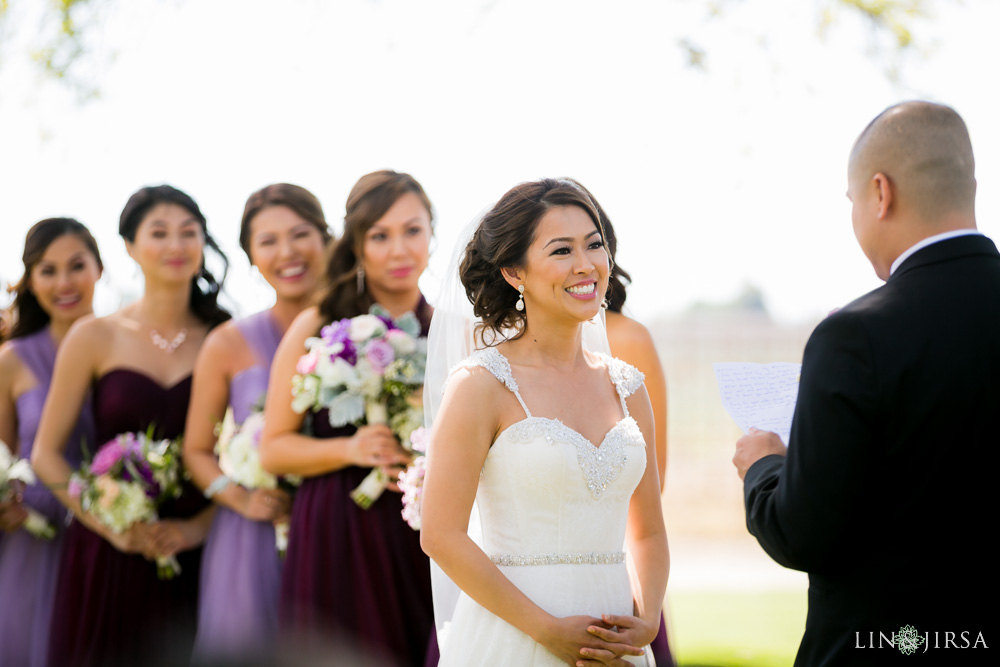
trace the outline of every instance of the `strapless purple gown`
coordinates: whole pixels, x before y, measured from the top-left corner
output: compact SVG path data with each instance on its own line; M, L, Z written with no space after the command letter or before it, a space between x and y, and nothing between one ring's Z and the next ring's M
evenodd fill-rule
M419 546L419 533L411 529L401 517L401 496L388 490L367 510L360 509L348 496L371 470L367 468L350 467L305 480L295 496L288 549L281 586L280 613L281 634L290 639L341 643L371 656L380 665L423 665L433 624L429 561ZM324 410L312 416L316 438L350 436L355 427L331 428ZM423 300L417 312L426 336L431 310Z
M156 565L139 555L122 553L76 520L67 529L56 590L49 646L49 664L55 667L110 665L188 664L194 640L201 548L177 554L183 572L171 581L158 580ZM114 369L103 376L94 384L92 398L98 444L103 444L122 432L144 432L152 425L154 438L175 438L183 433L191 387L191 376L168 388L141 373L130 369ZM182 496L160 508L160 518L188 518L205 508L208 502L192 484L186 484Z
M226 507L219 506L204 548L202 564L195 657L201 662L210 663L213 657L251 657L258 659L272 652L277 630L278 604L282 562L277 554L273 524L249 520ZM236 423L242 423L255 407L261 405L268 386L270 365L282 335L270 312L263 311L237 322L236 326L256 357L257 363L234 376L229 386L230 402Z
M0 653L0 665L15 665L29 667L42 667L46 663L51 611L67 513L63 505L41 484L27 486L22 497L24 504L44 515L58 532L56 538L50 541L41 540L23 530L10 534L0 533ZM44 403L51 381L56 353L56 347L48 327L31 335L12 340L11 345L23 364L30 370L37 383L35 387L18 397L16 404L18 426L19 458L30 458ZM95 440L92 416L88 406L83 412L66 446L65 455L73 466L78 465L81 458L81 441L92 446Z

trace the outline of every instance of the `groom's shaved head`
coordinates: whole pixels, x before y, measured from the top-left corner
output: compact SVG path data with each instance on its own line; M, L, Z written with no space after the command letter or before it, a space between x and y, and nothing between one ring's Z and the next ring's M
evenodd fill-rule
M931 222L945 214L953 212L973 212L975 191L974 161L970 137L963 119L950 107L927 102L906 102L888 108L873 120L857 139L850 158L849 169L853 177L866 181L877 173L882 173L890 180L901 203L925 221Z

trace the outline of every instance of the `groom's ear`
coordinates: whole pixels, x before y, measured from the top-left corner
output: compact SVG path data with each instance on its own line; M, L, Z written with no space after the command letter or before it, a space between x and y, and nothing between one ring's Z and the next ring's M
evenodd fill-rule
M877 198L876 207L876 215L877 219L882 220L886 218L893 203L894 194L892 184L888 177L883 173L879 172L872 177L872 182L874 190L874 194Z
M501 271L504 278L514 289L516 289L523 284L523 271L515 267L505 267L501 269Z

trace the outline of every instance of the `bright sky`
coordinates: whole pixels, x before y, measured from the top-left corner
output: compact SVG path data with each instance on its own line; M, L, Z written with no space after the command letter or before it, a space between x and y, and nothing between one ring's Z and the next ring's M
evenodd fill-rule
M1000 63L1000 3L934 1L935 17L914 24L924 50L903 59L903 86L888 82L879 57L865 53L872 41L871 27L843 12L823 42L817 37L817 2L775 3L758 0L722 4L722 16L706 19L707 0L436 0L287 0L113 0L105 10L95 40L101 98L81 105L61 87L40 81L19 59L8 58L0 72L0 282L18 279L24 233L39 218L70 214L89 225L98 239L109 271L97 308L106 313L117 305L121 292L134 292L136 272L116 234L118 215L129 195L142 185L168 182L196 198L232 264L228 290L244 315L269 304L270 296L248 277L247 262L238 247L238 223L247 195L268 182L300 183L318 195L335 230L340 228L347 193L360 175L384 167L410 172L422 182L436 207L437 249L425 287L431 297L459 229L518 181L562 174L578 178L596 195L613 220L619 237L619 261L636 279L628 303L641 320L679 311L694 301L728 301L748 283L762 288L772 312L783 321L800 321L828 311L880 284L852 237L845 162L853 140L872 117L893 102L919 97L952 104L968 121L977 158L979 228L1000 237L1000 132L997 128L997 87L984 77L987 63ZM677 42L685 36L706 49L706 70L689 67Z

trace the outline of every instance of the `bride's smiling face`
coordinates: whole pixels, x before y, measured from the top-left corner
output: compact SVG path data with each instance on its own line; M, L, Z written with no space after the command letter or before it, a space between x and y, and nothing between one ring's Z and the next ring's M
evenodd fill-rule
M505 276L515 289L520 284L524 285L525 312L530 322L532 312L547 312L557 316L563 314L575 320L584 321L592 318L598 313L607 290L609 273L609 257L599 229L585 210L577 206L561 206L548 210L538 222L533 240L527 251L525 267L505 272Z

